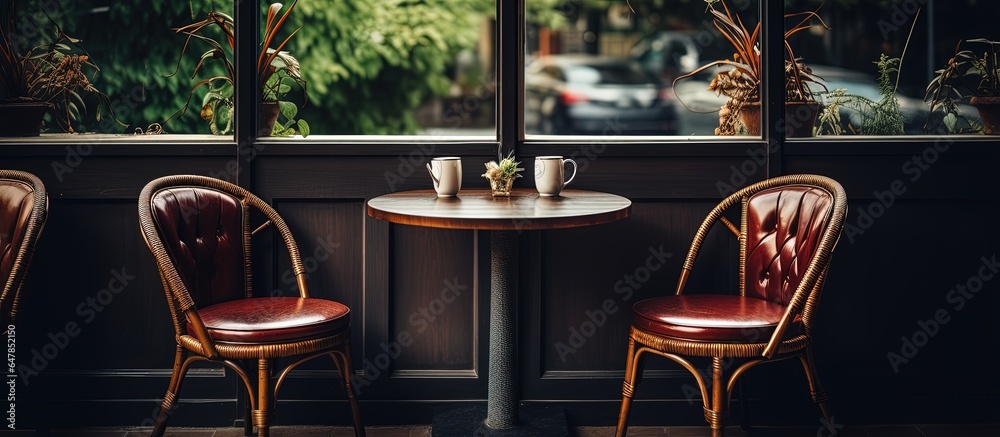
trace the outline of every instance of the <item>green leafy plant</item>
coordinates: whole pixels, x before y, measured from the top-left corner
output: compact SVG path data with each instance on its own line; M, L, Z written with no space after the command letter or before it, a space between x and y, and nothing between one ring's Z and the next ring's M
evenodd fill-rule
M212 10L201 20L172 30L187 36L181 52L181 57L188 49L193 40L200 41L210 46L201 56L191 75L192 80L196 79L206 62L215 61L223 65L225 73L198 80L191 89L187 101L175 116L185 113L196 91L203 86L207 91L202 101L201 117L209 123L210 130L215 134L227 134L233 131L235 69L232 60L235 47L234 18L219 11ZM298 60L284 49L301 28L295 30L273 47L279 33L298 1L294 0L286 9L281 3L274 3L269 6L263 32L262 47L257 60L257 81L259 89L258 99L262 102L276 102L279 106L279 114L286 119L284 123L276 123L270 134L280 136L293 135L297 131L307 137L310 132L308 123L301 119L295 120L300 106L288 99L295 88L301 89L302 105L308 102L305 80L301 77L301 68ZM212 28L217 29L225 40L225 45L207 32ZM178 73L176 68L171 75Z
M871 135L903 135L905 118L902 114L899 102L896 96L900 58L890 58L883 53L879 60L875 62L879 75L877 80L880 99L876 101L863 96L849 93L845 88L821 93L825 106L818 119L817 135L840 135L845 133ZM850 123L842 124L840 113L842 107L859 114L861 122L857 125Z
M998 60L998 50L1000 42L979 38L962 41L956 46L956 54L949 59L944 68L937 70L934 77L928 85L925 92L925 101L930 104L930 115L925 131L933 131L932 120L940 120L949 133L962 133L963 122L971 126L973 130L982 130L981 126L960 109L959 103L967 101L971 102L973 98L1000 98L1000 60ZM970 49L962 50L962 42L970 44L979 44L987 46L981 55Z
M673 84L715 67L726 67L730 69L718 72L707 89L730 98L720 112L720 126L716 131L716 135L733 135L737 132L739 112L748 104L760 102L759 90L762 67L759 42L761 26L758 22L750 31L738 15L733 14L724 0L706 0L714 25L734 49L733 59L725 59L713 61L675 79ZM787 28L784 35L785 63L785 93L787 102L815 102L814 92L808 84L815 83L822 85L818 78L794 53L788 41L793 35L818 25L826 29L830 29L816 11L785 14L786 19L798 20L795 24ZM721 4L721 10L717 9L716 3Z
M512 151L504 158L500 149L498 147L498 159L494 161L490 161L485 164L487 171L482 176L488 179L495 180L506 180L521 177L519 173L525 169L519 167L520 162L516 161Z
M17 15L14 0L4 0L0 5L0 74L0 83L3 91L2 102L45 102L50 104L54 122L65 132L74 132L73 123L81 118L87 109L82 95L96 96L99 101L95 118L101 122L103 115L102 108L106 107L112 119L120 125L125 126L115 115L108 96L93 85L89 77L98 73L100 69L81 45L81 41L66 34L50 17L46 16L52 28L52 33L47 40L22 52L19 47L26 43L19 40L15 22Z

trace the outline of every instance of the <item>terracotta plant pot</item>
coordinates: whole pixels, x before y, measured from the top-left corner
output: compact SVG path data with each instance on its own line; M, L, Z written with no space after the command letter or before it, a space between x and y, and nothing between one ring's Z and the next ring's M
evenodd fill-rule
M46 112L51 108L51 104L44 102L20 102L16 103L4 103L0 104L0 137L22 137L39 136L41 127L42 119Z
M990 135L1000 133L1000 97L981 97L977 96L971 98L970 103L977 108L983 124L984 133Z
M741 122L746 128L750 136L761 136L761 106L759 102L746 103L742 108L740 108L738 116Z
M817 102L785 102L785 122L783 128L787 137L794 138L809 137L813 136L813 130L821 105ZM739 117L751 136L761 136L761 106L759 102L752 102L744 105L740 110Z
M270 137L279 114L279 104L276 102L260 102L258 112L258 137Z
M815 124L821 107L818 102L786 102L785 107L785 127L786 137L797 138L812 137Z

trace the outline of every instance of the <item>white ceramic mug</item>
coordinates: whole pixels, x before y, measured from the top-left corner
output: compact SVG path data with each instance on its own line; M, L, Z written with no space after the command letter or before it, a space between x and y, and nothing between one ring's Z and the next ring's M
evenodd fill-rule
M439 197L452 197L457 195L461 188L462 176L462 165L460 157L441 157L437 158L432 158L431 162L425 165L433 181L434 187Z
M571 159L565 159L561 156L540 156L535 158L535 182L536 188L541 196L558 196L561 192L575 177L577 170L577 163ZM568 180L565 177L565 163L570 163L573 167L573 171Z

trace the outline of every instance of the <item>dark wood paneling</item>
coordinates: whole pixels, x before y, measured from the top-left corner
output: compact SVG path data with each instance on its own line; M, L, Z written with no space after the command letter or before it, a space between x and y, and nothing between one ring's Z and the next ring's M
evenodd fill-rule
M926 144L898 142L873 146L789 143L782 161L785 173L822 173L842 181L851 199L848 223L858 229L846 232L837 249L817 320L816 357L839 423L943 422L970 419L969 412L995 411L1000 404L996 381L968 382L968 368L993 361L989 340L1000 334L991 314L998 305L994 281L959 310L952 290L978 273L982 257L1000 253L1000 235L988 230L1000 211L1000 191L993 175L1000 159L993 143L956 143L915 180L904 165L926 150ZM304 256L309 257L326 235L339 245L308 279L315 295L344 301L352 306L356 372L370 382L361 390L362 410L368 424L430 422L431 406L443 401L481 401L487 393L483 365L488 344L488 237L471 232L396 226L366 217L364 200L394 190L431 188L419 166L392 187L386 180L419 145L392 145L367 155L362 147L306 144L283 151L274 143L253 160L253 191L276 206L291 225ZM521 399L564 405L573 424L609 425L618 412L629 305L646 295L670 294L697 224L722 195L718 183L760 179L761 171L742 172L758 143L734 143L718 147L661 146L645 155L639 145L610 148L588 160L572 187L624 194L635 201L630 219L589 228L520 233L519 322ZM106 288L115 268L137 277L22 391L39 405L54 405L66 412L57 421L74 425L139 425L163 395L174 344L154 264L137 231L134 202L140 188L155 176L178 173L225 174L229 158L208 153L154 155L141 148L118 154L105 147L89 156L59 181L51 164L64 156L46 145L38 154L1 152L4 167L35 171L51 189L51 215L41 238L24 303L19 360L31 361L31 350L49 342L48 334L80 317L75 307ZM698 399L688 399L693 380L675 365L652 357L637 396L633 424L704 424ZM817 416L795 362L750 371L747 383L757 423L813 424ZM343 398L327 362L321 360L294 374L282 390L279 420L282 424L345 423ZM209 425L233 422L238 416L235 380L223 371L200 370L185 386L175 425ZM713 233L696 266L688 292L735 289L736 242L721 228ZM886 358L942 308L951 318L897 373ZM610 298L619 309L563 363L555 344L569 342L570 329L581 327ZM615 292L615 283L636 272L661 243L672 256L629 300ZM447 279L469 286L420 334L410 322L411 315L440 298ZM465 187L486 187L478 169L492 156L492 146L470 145L474 151L465 156ZM261 269L279 272L257 276L270 286L285 286L280 276L288 262L273 258L275 239L266 231ZM415 339L386 369L378 369L382 344L409 330ZM886 208L875 193L889 190L897 179L907 188ZM554 144L530 150L535 153L572 155L575 146Z
M139 233L137 209L133 202L120 201L84 202L53 199L50 204L48 221L41 235L30 273L30 285L23 297L24 312L17 319L31 345L39 349L63 343L52 338L69 339L54 359L48 360L50 369L98 369L121 368L148 369L171 366L173 354L173 330L158 275ZM24 348L23 361L31 357L29 348ZM67 334L68 323L77 326Z
M31 172L42 180L51 198L66 199L119 199L136 201L141 190L149 181L162 176L177 174L191 174L204 175L234 181L237 172L233 166L235 161L224 156L201 156L193 157L173 156L161 157L139 156L103 156L95 154L77 158L66 155L10 159L5 157L3 167Z
M576 178L569 187L608 192L621 195L633 200L682 199L721 199L726 193L726 188L764 179L767 170L748 155L735 157L697 157L683 156L635 158L597 155L592 158L576 158L579 168ZM525 164L529 169L533 164L533 157L525 157ZM529 181L519 186L533 186L533 181ZM740 170L745 162L747 171ZM751 144L748 148L755 149Z
M478 371L476 363L476 345L487 335L479 333L477 311L478 280L476 272L477 246L477 233L473 231L433 229L392 224L391 286L390 291L392 340L405 336L412 339L412 344L403 348L393 365L393 373L415 374L411 371L436 371L458 375L463 369L465 375Z
M624 353L614 354L610 351L625 351L632 305L642 299L674 293L678 275L695 230L713 204L672 202L642 202L633 206L633 215L621 222L602 226L541 233L541 263L539 275L541 301L542 372L561 371L595 371L620 370L624 368ZM720 232L721 238L710 240L705 246L701 262L689 290L693 292L702 289L736 292L735 264L721 269L733 256L724 249L738 250L735 239Z
M352 344L363 345L364 307L364 267L362 253L356 249L362 247L364 235L363 205L361 201L346 199L342 201L302 201L284 200L272 201L276 209L289 226L298 247L307 276L307 284L311 297L335 300L351 307ZM263 284L261 289L255 290L255 294L266 295L298 296L296 282L283 241L271 230L256 238L268 238L270 245L264 253L271 255L277 254L274 261L268 262L272 257L258 257L265 268L259 270L264 278L256 284ZM303 365L303 369L332 369L332 362L326 358ZM355 366L360 367L362 363L360 352L352 356Z

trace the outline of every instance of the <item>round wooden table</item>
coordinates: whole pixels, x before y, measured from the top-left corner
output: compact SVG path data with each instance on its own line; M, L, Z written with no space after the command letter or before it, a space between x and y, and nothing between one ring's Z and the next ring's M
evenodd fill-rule
M399 224L439 228L483 230L491 231L491 318L486 425L494 429L506 429L518 426L518 400L516 390L516 310L515 306L516 250L517 235L519 231L571 228L609 223L626 218L631 212L631 201L621 196L606 193L569 189L554 197L541 197L535 190L515 189L509 197L492 197L490 190L461 190L456 198L439 198L433 190L422 190L392 193L369 200L367 210L371 217Z

